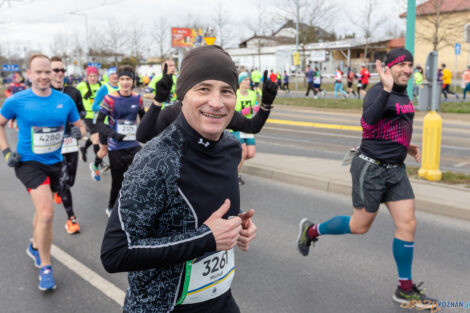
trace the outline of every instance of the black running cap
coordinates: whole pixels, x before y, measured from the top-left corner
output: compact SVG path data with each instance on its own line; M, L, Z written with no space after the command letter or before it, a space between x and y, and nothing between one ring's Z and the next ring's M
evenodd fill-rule
M404 48L395 48L388 53L386 60L386 66L390 68L395 65L404 62L409 62L413 63L413 56L410 51Z
M180 73L177 82L177 87L176 92L178 100L182 101L185 95L192 87L201 82L207 80L217 80L225 82L236 92L238 85L238 75L235 64L229 54L219 46L214 45L195 48L189 51L184 57L181 64Z

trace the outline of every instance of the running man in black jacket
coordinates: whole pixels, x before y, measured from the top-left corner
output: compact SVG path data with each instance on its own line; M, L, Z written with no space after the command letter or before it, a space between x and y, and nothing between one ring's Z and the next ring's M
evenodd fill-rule
M414 107L406 92L407 83L413 72L413 57L409 51L402 48L392 50L388 55L384 72L380 61L375 62L381 81L369 90L364 100L361 123L363 130L362 143L351 164L353 209L353 216L338 216L316 225L304 218L299 224L298 249L302 255L307 256L311 245L322 235L365 234L369 230L377 214L380 203L385 203L391 214L396 228L393 243L393 254L397 265L399 285L393 295L393 300L400 303L416 300L419 308L428 309L437 306L437 300L426 297L419 287L413 284L411 273L416 225L414 194L403 163L408 153L419 162L420 156L419 146L410 144L413 128Z
M236 101L237 77L236 67L231 58L223 49L217 46L205 46L190 50L183 60L177 86L177 98L183 103L181 113L169 127L137 153L131 166L125 174L121 191L108 223L102 245L101 258L105 269L110 272L129 271L129 286L124 306L124 312L172 312L236 313L240 310L231 294L230 286L235 272L234 245L246 252L256 233L256 227L251 218L255 211L240 212L240 203L237 167L241 157L241 147L235 137L225 130L233 115ZM159 102L165 99L165 95L157 92ZM165 84L165 77L159 83Z

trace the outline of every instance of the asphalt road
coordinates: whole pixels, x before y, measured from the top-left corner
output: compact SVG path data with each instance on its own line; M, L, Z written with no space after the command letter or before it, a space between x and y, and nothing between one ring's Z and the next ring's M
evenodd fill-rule
M317 222L338 214L349 214L351 203L348 197L323 193L249 176L245 176L247 184L241 187L241 207L256 209L255 222L259 228L258 235L248 253L236 251L237 270L233 284L233 292L242 311L247 313L300 312L405 312L390 299L396 285L396 272L391 252L393 232L393 225L387 211L383 208L370 232L363 236L325 237L319 241L309 257L301 257L296 250L295 242L299 220L306 215ZM37 289L37 270L25 252L31 233L32 205L26 192L10 168L0 161L0 188L1 204L0 235L2 263L1 274L0 312L120 312L120 306L57 260L53 258L53 266L58 289L45 294ZM414 276L416 281L424 280L430 294L446 301L469 301L470 275L468 264L470 257L470 223L426 214L418 213L419 225L416 241ZM107 218L104 212L110 187L110 175L104 175L100 183L92 182L86 163L80 162L77 180L73 192L76 211L82 230L81 234L71 236L65 233L63 227L66 216L62 207L57 205L54 221L54 244L94 272L124 291L128 286L125 274L106 274L99 260L100 246ZM464 312L454 309L448 312Z

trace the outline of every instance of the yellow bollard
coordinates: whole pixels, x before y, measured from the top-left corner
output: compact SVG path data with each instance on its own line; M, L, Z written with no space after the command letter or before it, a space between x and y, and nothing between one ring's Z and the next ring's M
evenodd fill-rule
M442 125L442 120L439 114L435 111L432 111L425 115L423 122L422 151L421 167L418 172L419 177L421 177L431 181L440 181L442 177L442 173L439 169Z

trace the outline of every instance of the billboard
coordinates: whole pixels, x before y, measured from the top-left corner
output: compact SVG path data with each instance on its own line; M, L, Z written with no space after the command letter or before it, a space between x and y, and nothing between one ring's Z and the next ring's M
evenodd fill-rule
M204 37L204 33L202 29L184 28L171 28L171 39L172 47L198 47L204 45L212 45L215 41L215 37Z

